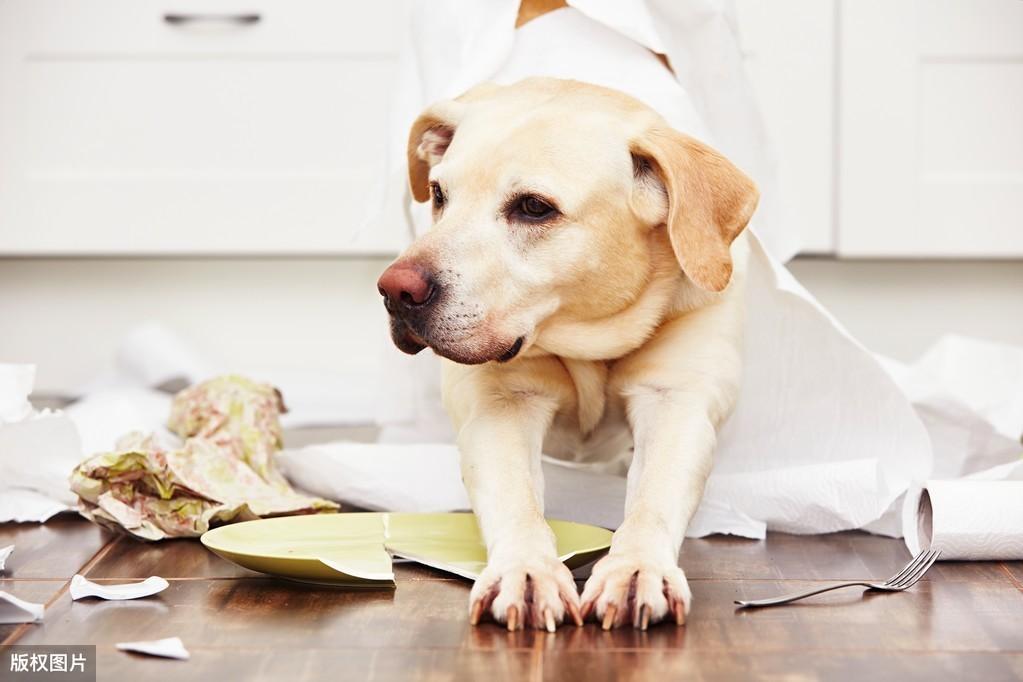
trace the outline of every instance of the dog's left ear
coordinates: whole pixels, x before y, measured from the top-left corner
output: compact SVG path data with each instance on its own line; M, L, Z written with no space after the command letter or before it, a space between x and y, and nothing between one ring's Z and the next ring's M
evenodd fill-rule
M753 181L718 152L699 141L665 126L653 126L631 143L638 202L647 206L640 213L649 212L651 204L659 204L661 217L667 226L673 251L684 273L701 289L719 293L729 284L732 270L730 245L747 225L757 205L759 194Z

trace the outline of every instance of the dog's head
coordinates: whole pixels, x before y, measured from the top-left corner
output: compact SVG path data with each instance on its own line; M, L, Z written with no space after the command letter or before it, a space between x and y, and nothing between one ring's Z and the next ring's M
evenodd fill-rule
M440 355L463 364L511 360L535 341L542 327L555 319L583 321L612 317L634 303L652 279L652 243L667 241L682 272L695 287L715 293L725 289L732 275L730 244L747 224L759 197L753 183L718 152L670 127L650 109L624 94L579 82L550 79L531 79L509 86L481 85L455 100L438 103L421 114L412 127L408 147L411 194L418 202L432 202L434 225L383 273L378 283L391 319L393 341L401 350L413 354L428 346Z

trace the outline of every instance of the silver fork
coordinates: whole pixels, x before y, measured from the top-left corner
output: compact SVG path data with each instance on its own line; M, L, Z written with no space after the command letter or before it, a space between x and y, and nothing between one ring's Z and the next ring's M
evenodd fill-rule
M746 601L736 600L735 603L741 607L764 607L785 604L823 593L848 587L857 586L865 587L869 590L892 592L904 591L917 583L940 556L940 551L933 550L923 552L917 556L898 573L883 583L859 581L836 584L804 592L773 598Z

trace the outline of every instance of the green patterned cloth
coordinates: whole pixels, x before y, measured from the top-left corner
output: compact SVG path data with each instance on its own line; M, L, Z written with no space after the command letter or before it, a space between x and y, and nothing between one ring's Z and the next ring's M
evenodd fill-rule
M163 448L153 436L134 432L121 438L113 452L99 453L81 463L71 474L71 488L79 497L79 513L93 521L149 540L199 536L214 525L271 516L338 511L337 503L296 493L276 468L272 457L283 446L279 416L285 410L279 393L275 388L237 376L222 376L194 386L174 396L168 427L185 441L180 448Z

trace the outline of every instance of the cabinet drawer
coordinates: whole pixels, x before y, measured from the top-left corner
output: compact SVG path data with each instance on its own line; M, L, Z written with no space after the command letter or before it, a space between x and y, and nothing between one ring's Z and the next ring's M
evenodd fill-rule
M0 6L0 27L5 41L12 41L33 60L73 55L97 57L117 55L154 55L259 54L393 54L397 47L397 28L405 12L402 0L349 3L335 0L89 0L6 0Z
M382 2L345 18L340 11L352 4L328 2L264 3L242 10L224 3L202 3L202 13L255 12L263 18L253 26L198 22L194 28L165 24L161 11L189 11L181 5L111 1L90 3L20 0L0 5L0 104L0 254L289 254L386 252L396 248L389 235L373 234L357 239L354 230L372 208L373 192L383 174L390 93L396 69L393 37L401 33L400 2ZM26 34L11 26L31 24Z

